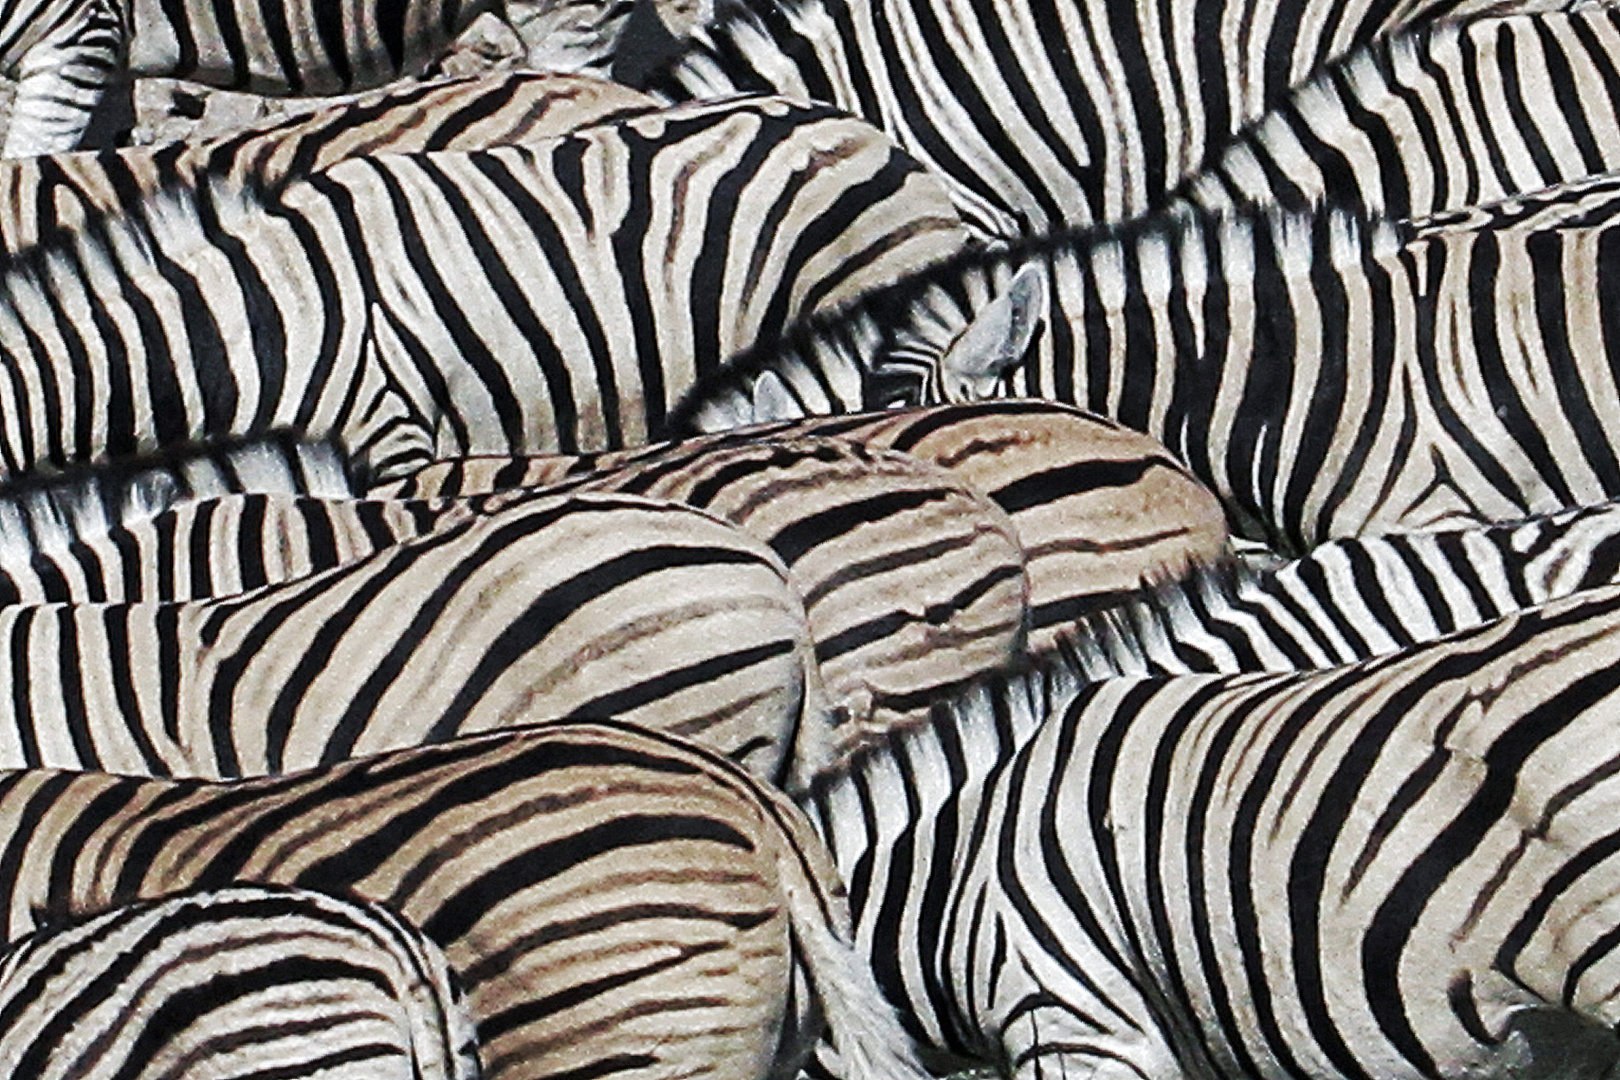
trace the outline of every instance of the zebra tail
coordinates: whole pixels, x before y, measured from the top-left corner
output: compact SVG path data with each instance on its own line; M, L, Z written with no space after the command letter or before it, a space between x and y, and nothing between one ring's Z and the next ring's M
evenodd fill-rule
M918 1058L915 1046L879 987L870 966L853 943L828 921L825 908L811 890L795 883L786 889L795 939L827 1022L827 1037L837 1058L836 1065L824 1055L821 1062L832 1067L833 1074L846 1080L932 1080L932 1075Z

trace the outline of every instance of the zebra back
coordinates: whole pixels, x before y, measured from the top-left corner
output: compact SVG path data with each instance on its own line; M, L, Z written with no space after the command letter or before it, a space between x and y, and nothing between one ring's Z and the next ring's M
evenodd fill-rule
M340 763L309 773L229 784L137 779L92 773L14 772L0 777L0 823L9 868L0 884L11 940L38 927L41 911L84 917L142 898L240 883L281 884L361 897L394 910L440 947L462 982L477 1030L485 1075L493 1080L538 1080L612 1069L628 1077L683 1075L754 1080L795 1065L825 1017L853 1077L924 1077L890 1011L849 945L847 915L829 857L800 812L768 786L693 745L619 723L553 723Z
M1300 558L1258 574L1230 566L1202 570L1088 617L1072 630L1072 656L1090 678L1199 672L1290 671L1332 667L1399 651L1509 615L1514 611L1620 581L1620 509L1613 502L1496 526L1373 537L1342 538L1324 543Z
M806 311L836 304L954 249L962 238L958 220L934 182L871 128L822 108L756 99L658 113L524 147L350 159L287 189L269 205L238 191L168 193L129 219L106 219L63 246L43 246L0 278L0 349L12 365L49 374L7 385L3 461L7 473L121 455L179 442L295 427L311 437L338 436L354 458L384 479L437 456L608 448L646 440L703 372Z
M123 904L73 923L46 926L10 943L0 958L0 1057L17 1074L43 1080L230 1080L261 1075L270 1063L291 1074L358 1080L386 1076L419 1080L475 1080L480 1074L476 1033L457 980L438 945L380 903L279 886L230 885Z
M0 697L13 705L0 731L0 761L159 775L227 777L273 773L509 725L522 714L613 716L705 741L781 783L801 783L827 758L828 708L803 605L771 549L697 509L628 495L582 494L567 497L517 498L449 509L425 535L403 540L345 566L230 598L181 603L59 604L0 608L0 634L10 645L0 664Z
M654 108L654 99L603 79L556 73L513 72L472 78L448 79L396 87L227 136L187 142L0 160L0 247L12 252L34 245L53 232L76 229L99 214L125 211L163 188L199 186L209 176L235 183L272 189L293 178L319 172L343 160L367 154L477 149L550 137Z
M821 675L834 706L846 718L837 738L841 744L923 719L933 698L982 673L1011 664L1024 650L1028 600L1023 555L1009 519L996 505L950 473L907 455L838 440L783 432L762 436L750 433L627 453L635 462L577 472L567 459L521 459L502 465L491 459L452 463L428 475L416 473L404 487L413 492L434 491L441 479L464 491L472 478L506 479L521 468L523 484L538 480L542 491L620 491L693 505L724 519L773 548L788 568L789 580L804 601Z

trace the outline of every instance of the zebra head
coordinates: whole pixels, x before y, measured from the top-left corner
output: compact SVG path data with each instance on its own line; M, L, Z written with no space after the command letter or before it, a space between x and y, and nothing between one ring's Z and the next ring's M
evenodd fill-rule
M756 348L733 362L719 377L699 387L671 422L674 435L718 431L750 424L871 410L983 400L1010 394L1008 376L1024 362L1050 316L1049 268L1043 261L1029 261L1015 268L1009 259L967 264L965 271L948 264L937 273L926 272L874 293L828 318L810 320L770 346Z

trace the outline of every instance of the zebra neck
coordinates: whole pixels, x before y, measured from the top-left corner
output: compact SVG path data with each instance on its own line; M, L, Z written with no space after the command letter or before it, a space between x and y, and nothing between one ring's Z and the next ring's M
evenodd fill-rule
M972 1054L976 1025L969 1009L957 1000L957 982L948 969L946 926L963 876L954 872L978 841L971 829L981 792L1015 753L1039 732L1046 717L1061 713L1082 683L1069 656L1053 652L1024 672L990 678L935 708L929 722L863 754L839 774L820 781L808 798L806 809L831 850L849 892L858 948L870 959L880 984L912 1034L926 1044Z

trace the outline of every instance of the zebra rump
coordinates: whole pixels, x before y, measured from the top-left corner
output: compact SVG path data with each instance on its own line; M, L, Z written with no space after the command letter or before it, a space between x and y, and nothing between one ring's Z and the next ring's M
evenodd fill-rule
M844 1076L924 1080L903 1032L849 944L847 911L825 849L795 806L769 786L695 745L619 723L551 723L339 763L312 772L225 784L34 770L0 774L0 844L4 850L0 897L11 941L40 927L41 912L82 919L140 899L237 883L277 884L363 898L384 905L437 944L462 983L477 1032L484 1074L491 1080L536 1080L612 1072L630 1078L678 1075L749 1080L790 1073L824 1026L837 1044Z
M0 606L0 699L12 704L0 734L0 760L9 764L225 778L270 774L506 726L522 715L613 716L701 740L781 783L801 783L826 759L830 717L804 609L780 560L763 544L695 508L627 495L585 493L558 497L507 497L446 507L429 530L334 569L240 595L195 602Z
M15 1076L48 1080L248 1080L267 1071L333 1080L476 1080L480 1075L475 1028L458 983L439 947L381 904L281 886L235 885L122 904L71 923L47 926L10 943L0 955L0 1058Z
M1008 513L1023 550L1030 591L1029 651L1044 653L1076 618L1194 566L1217 562L1229 554L1226 513L1210 491L1158 442L1102 416L1053 402L1006 399L739 426L745 421L764 420L772 408L754 409L757 393L747 409L730 418L720 415L726 395L689 403L707 430L735 432L735 438L791 431L828 436L901 451L948 469L982 492ZM790 414L802 411L789 394L776 401ZM691 422L681 416L675 426L689 429Z
M475 472L492 480L535 479L514 473L573 472L539 484L546 491L620 491L695 506L724 519L771 547L788 567L788 579L804 602L820 672L830 700L843 717L836 739L840 745L925 718L931 700L979 675L1013 664L1024 651L1029 599L1024 556L1010 519L997 505L944 469L899 452L870 448L843 440L783 432L766 435L749 432L604 456L583 472L581 459L466 460L413 475L400 490L432 494L444 480L465 491Z

